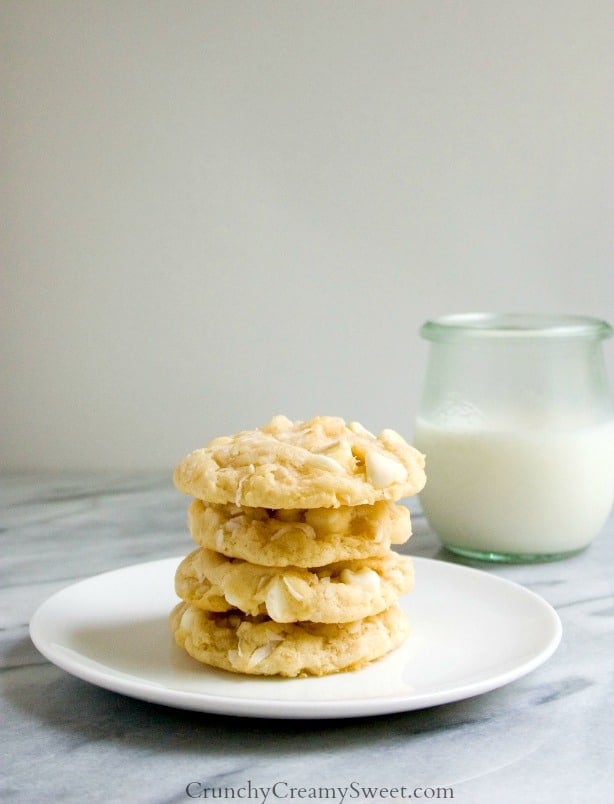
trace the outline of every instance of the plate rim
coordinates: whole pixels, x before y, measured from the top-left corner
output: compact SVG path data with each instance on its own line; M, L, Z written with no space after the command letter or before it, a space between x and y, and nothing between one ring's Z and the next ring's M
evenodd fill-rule
M29 622L29 635L36 649L53 664L74 677L104 689L155 704L197 712L224 715L273 719L328 719L373 716L412 711L467 699L498 689L528 674L548 660L558 648L562 638L562 624L556 609L540 595L519 583L481 569L439 559L411 555L418 573L421 564L440 568L445 566L445 572L476 576L481 580L513 589L515 594L523 595L548 616L551 632L548 640L527 660L511 668L479 681L447 686L439 691L363 698L323 699L282 699L245 697L170 688L143 677L134 676L104 665L66 646L45 638L39 624L61 597L75 593L79 588L118 574L137 571L155 565L167 565L173 570L183 557L174 556L124 566L101 572L71 583L53 593L38 605ZM274 683L292 683L293 679L265 679Z

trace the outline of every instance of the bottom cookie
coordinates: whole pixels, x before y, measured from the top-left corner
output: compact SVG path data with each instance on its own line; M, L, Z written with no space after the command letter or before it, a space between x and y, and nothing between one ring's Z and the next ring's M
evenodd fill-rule
M312 675L319 676L358 668L383 656L401 644L409 634L409 625L403 610L396 604L376 615L345 624L301 623L277 623L264 616L253 617L237 612L214 613L202 610L185 603L180 603L171 612L169 621L176 643L192 657L205 664L233 672L268 676L277 675L289 677Z

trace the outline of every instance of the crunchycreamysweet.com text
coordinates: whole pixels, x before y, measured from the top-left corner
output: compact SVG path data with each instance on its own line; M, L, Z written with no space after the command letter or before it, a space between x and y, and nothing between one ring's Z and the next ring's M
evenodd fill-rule
M190 781L185 788L187 798L215 801L236 801L255 802L259 804L273 804L273 802L326 801L342 804L348 801L359 801L446 800L454 800L454 791L452 787L437 787L405 785L385 786L366 785L354 780L345 785L335 786L298 786L284 780L275 781L269 785L255 784L250 779L243 783L232 786L215 786L202 781Z

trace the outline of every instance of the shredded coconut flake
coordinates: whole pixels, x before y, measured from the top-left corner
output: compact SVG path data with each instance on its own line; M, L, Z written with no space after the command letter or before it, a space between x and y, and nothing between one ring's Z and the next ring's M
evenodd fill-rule
M304 599L303 595L299 592L289 579L287 576L283 576L283 581L290 594L295 600L300 601Z
M241 608L241 601L239 597L235 595L231 592L226 591L224 595L227 602L232 606L236 608Z
M265 601L265 605L270 618L278 622L283 622L288 621L289 616L286 603L286 596L278 578L268 586Z
M348 423L348 429L357 434L373 438L373 434L368 430L360 423L356 421Z
M313 454L308 457L307 462L310 466L335 473L344 473L345 471L343 467L334 459L328 456L319 454Z
M291 532L299 530L302 531L305 536L309 538L315 538L315 531L311 526L305 523L297 523L288 523L283 525L278 528L271 538L273 540L280 538Z
M248 665L250 668L259 664L271 655L276 645L270 642L255 649L248 661Z

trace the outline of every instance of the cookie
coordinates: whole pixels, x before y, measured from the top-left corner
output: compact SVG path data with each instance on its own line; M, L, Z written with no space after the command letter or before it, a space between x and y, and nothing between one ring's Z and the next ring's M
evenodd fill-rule
M391 551L386 555L362 560L339 562L312 570L292 566L283 568L261 566L238 559L232 559L205 548L201 548L186 556L177 569L175 579L175 591L181 599L199 608L219 612L235 608L252 616L264 614L279 623L303 621L338 623L354 621L379 612L390 606L401 595L410 592L414 582L412 562L410 558Z
M233 504L206 504L199 500L193 500L188 512L189 531L196 543L230 557L239 558L261 565L282 567L290 565L301 567L317 567L338 561L364 558L387 554L391 544L403 544L411 534L410 512L406 507L383 500L374 504L352 507L272 510L263 508L238 507Z
M279 414L261 428L215 439L206 446L191 453L180 462L174 471L174 483L180 491L207 502L279 509L332 507L371 504L381 500L393 501L418 493L425 484L424 456L393 430L385 429L377 437L355 422L347 424L339 417L322 416L303 422L293 422Z
M263 617L252 617L235 612L227 613L211 613L181 602L171 612L169 623L177 645L197 660L208 665L238 673L269 676L276 675L291 677L310 675L320 676L346 670L353 670L388 653L404 641L409 631L409 625L405 615L397 604L376 615L355 622L343 624L302 623L280 624Z

